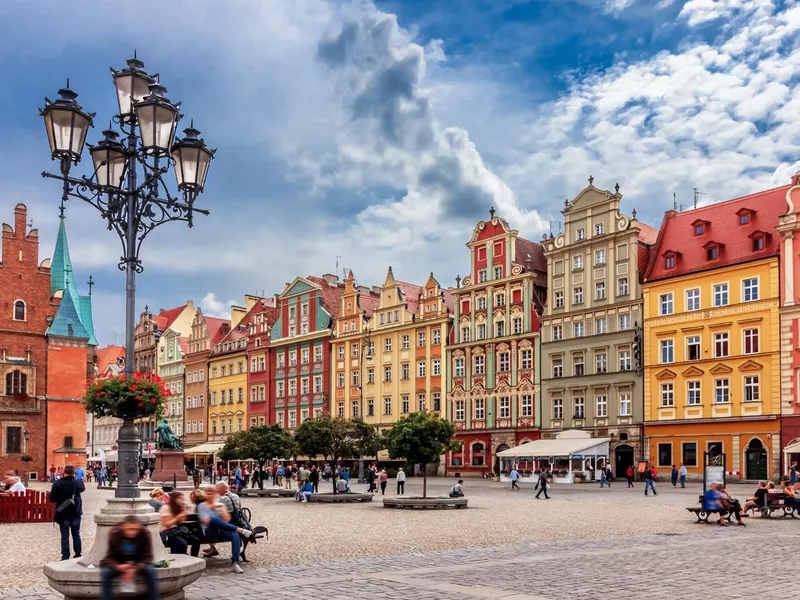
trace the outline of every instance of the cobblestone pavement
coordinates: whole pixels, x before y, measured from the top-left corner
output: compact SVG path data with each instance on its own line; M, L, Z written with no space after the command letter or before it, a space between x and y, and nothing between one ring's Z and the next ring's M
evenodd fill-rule
M501 598L508 600L539 600L581 596L581 600L620 595L631 598L695 598L707 595L735 599L768 593L783 595L795 590L782 561L752 559L796 544L800 520L749 518L747 528L696 525L683 507L697 503L698 485L682 490L663 487L657 497L644 498L642 488L601 490L589 485L554 487L552 500L535 500L530 487L516 493L492 482L467 482L471 509L459 511L394 511L380 505L302 506L286 499L246 499L256 522L266 522L270 529L270 542L249 548L245 576L229 574L229 561L214 559L203 577L187 589L188 600L275 598L279 600L309 595L333 599L390 598L440 599ZM46 525L2 525L0 534L4 540L35 540L35 544L3 544L0 548L0 580L8 597L55 599L60 597L47 589L40 565L58 556L58 535ZM100 507L108 492L89 491L86 499L87 513ZM451 483L434 479L428 492L443 493ZM734 488L735 496L744 497L752 486ZM83 528L88 542L92 532L87 519ZM418 493L416 480L408 491Z

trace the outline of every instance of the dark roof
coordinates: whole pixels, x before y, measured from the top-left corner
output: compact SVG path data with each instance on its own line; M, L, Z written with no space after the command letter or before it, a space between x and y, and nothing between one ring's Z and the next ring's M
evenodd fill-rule
M516 248L514 262L522 266L524 270L528 271L547 272L547 262L544 253L544 248L539 244L517 236L516 241Z

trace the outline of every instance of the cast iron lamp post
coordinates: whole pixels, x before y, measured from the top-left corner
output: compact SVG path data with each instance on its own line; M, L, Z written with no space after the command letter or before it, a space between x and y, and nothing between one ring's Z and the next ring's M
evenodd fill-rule
M172 221L184 221L192 228L194 213L209 215L208 211L193 207L204 187L208 168L215 151L208 148L192 124L185 130L183 139L176 139L177 124L181 118L180 103L173 103L165 96L166 88L160 84L158 76L144 72L144 63L134 56L121 71L111 70L117 94L119 112L113 119L122 133L123 141L119 141L119 133L110 127L103 132L103 139L89 149L93 165L91 176L71 177L71 168L79 163L89 127L93 127L94 113L86 113L77 101L77 94L68 85L58 92L59 98L53 101L46 98L44 108L40 109L46 128L52 159L59 162L60 175L43 172L41 176L62 181L62 212L65 200L76 198L93 206L107 222L107 228L117 233L123 247L118 268L126 272L126 377L134 373L135 276L143 270L139 255L142 243L150 232L159 226ZM138 452L141 441L134 419L141 414L125 414L119 433L119 481L115 496L119 498L138 498ZM171 166L174 170L179 194L172 196L164 178Z
M364 415L364 407L363 409L364 399L363 389L364 383L364 360L365 356L371 359L373 355L372 347L371 332L367 327L365 337L361 344L360 354L359 391L359 416L363 421ZM362 454L359 458L358 467L359 471L358 476L358 483L362 484L366 483L365 474L365 458Z

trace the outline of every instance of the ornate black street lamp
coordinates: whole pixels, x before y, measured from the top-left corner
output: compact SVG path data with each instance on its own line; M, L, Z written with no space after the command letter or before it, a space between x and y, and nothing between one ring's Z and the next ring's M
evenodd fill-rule
M365 337L361 343L360 355L359 384L359 416L363 421L364 415L364 395L363 391L364 381L364 361L365 357L371 359L373 356L373 343L371 339L371 331L367 327ZM366 483L365 472L365 458L363 454L359 457L358 466L358 483L362 484Z
M93 165L92 175L78 178L70 175L71 168L79 163L89 128L93 126L94 113L86 113L77 101L77 94L68 85L59 91L57 101L45 100L45 106L39 111L45 123L52 158L60 163L60 174L41 173L43 177L57 179L63 182L62 203L71 198L79 199L96 208L107 222L107 229L116 231L122 244L122 254L118 267L126 272L126 377L134 373L135 276L143 270L139 255L142 243L150 232L166 222L185 221L192 228L194 213L209 215L208 211L195 208L193 203L203 190L209 165L215 151L208 148L193 125L185 130L183 140L174 136L181 116L180 105L169 100L158 76L145 73L143 62L134 56L121 71L112 70L112 78L116 89L119 111L113 120L122 132L123 141L119 141L120 134L109 126L103 133L103 139L89 149ZM119 484L115 494L116 498L138 498L138 454L141 438L134 421L138 414L125 414L119 433ZM174 167L178 192L174 197L170 192L163 177Z

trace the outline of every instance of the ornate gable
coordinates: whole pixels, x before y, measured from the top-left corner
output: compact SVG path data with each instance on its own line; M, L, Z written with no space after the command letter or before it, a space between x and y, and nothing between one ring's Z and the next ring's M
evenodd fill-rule
M737 369L742 372L748 372L759 371L764 367L761 364L752 360L748 360L742 364Z
M733 370L731 367L725 364L719 363L710 369L709 372L714 375L728 374L732 372Z

